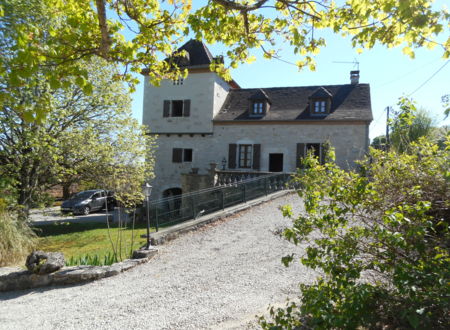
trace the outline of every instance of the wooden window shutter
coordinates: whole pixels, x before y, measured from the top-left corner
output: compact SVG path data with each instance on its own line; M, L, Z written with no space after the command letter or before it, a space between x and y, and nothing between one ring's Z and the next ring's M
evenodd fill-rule
M325 164L326 156L329 150L329 143L325 142L327 143L322 143L320 146L321 151L320 156L320 162L321 164Z
M183 109L183 116L185 117L189 117L190 115L190 106L191 100L187 99L189 100L184 100Z
M163 117L169 117L170 115L170 100L164 100L164 106L163 113Z
M296 167L299 168L301 167L301 162L302 160L305 156L305 144L303 143L297 143L296 161Z
M254 144L253 147L253 164L252 168L259 171L260 167L261 147L261 144Z
M181 163L182 161L183 149L181 148L173 148L173 155L172 159L173 163Z
M229 144L229 148L228 163L228 168L231 169L235 169L236 167L236 158L237 144Z

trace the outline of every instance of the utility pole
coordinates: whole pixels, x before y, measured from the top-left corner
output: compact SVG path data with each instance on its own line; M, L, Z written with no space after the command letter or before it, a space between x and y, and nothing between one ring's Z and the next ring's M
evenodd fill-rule
M386 151L388 151L390 147L390 143L389 128L389 120L390 106L387 106L386 109L387 113L386 126Z

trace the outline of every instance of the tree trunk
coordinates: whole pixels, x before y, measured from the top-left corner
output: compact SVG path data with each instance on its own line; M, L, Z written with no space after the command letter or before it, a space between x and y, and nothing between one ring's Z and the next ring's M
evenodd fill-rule
M66 200L70 198L71 193L71 189L70 189L72 184L70 183L64 183L62 184L63 192L63 200Z

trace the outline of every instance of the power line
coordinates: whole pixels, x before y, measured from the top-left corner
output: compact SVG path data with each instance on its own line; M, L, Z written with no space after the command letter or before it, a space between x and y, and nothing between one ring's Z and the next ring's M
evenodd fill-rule
M423 65L422 66L408 72L389 81L379 85L377 85L373 88L378 88L383 87L399 80L403 79L408 76L421 70L427 66L433 63L434 63L442 57L439 57Z
M411 93L407 96L409 97L411 96L421 88L427 83L439 72L450 62L450 60L448 60L435 72L423 83Z

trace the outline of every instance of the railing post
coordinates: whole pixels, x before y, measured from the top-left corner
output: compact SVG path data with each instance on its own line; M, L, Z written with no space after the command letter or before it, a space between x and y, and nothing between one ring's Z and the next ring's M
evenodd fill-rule
M195 219L196 215L196 205L195 198L195 194L193 194L192 197L192 204L193 214L192 218Z

